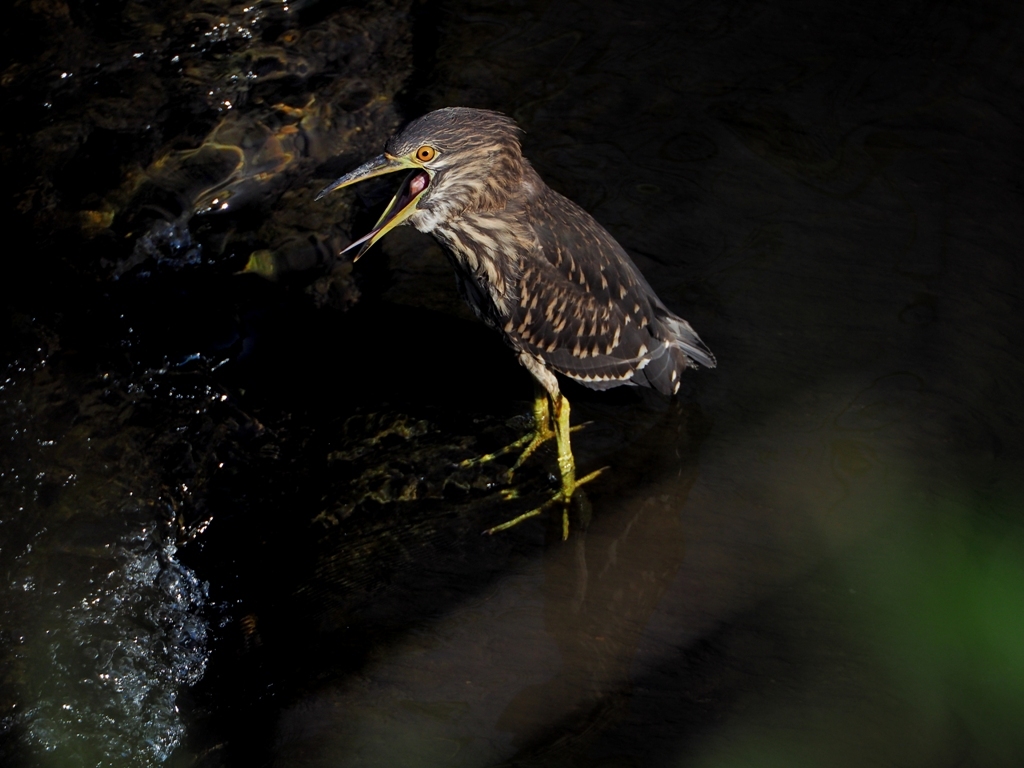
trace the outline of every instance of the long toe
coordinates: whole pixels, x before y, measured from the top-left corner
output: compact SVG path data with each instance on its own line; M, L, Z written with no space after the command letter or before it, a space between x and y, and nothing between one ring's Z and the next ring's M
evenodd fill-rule
M562 528L563 540L568 539L569 527L568 510L573 498L582 493L580 486L590 482L598 477L610 467L606 466L592 472L574 481L571 487L564 486L550 498L539 506L496 526L486 529L483 533L489 535L508 529L524 521L540 515L544 512L559 504L563 507ZM507 500L518 498L518 493L512 492L502 496Z

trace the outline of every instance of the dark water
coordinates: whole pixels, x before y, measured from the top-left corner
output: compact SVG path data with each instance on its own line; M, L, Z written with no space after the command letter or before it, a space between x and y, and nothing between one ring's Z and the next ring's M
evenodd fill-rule
M1024 311L1018 253L1024 240L1022 18L1017 4L483 3L178 2L19 0L6 13L0 68L5 247L0 544L0 762L5 765L434 766L1018 765L1024 753L1024 541L1021 506ZM628 249L665 302L688 319L718 356L719 369L692 374L681 398L570 388L580 469L606 466L563 544L556 520L537 519L494 538L478 534L545 496L554 457L543 453L515 476L521 502L502 502L503 468L456 466L521 434L532 391L527 374L458 301L449 268L429 238L398 230L352 268L332 255L369 224L393 190L387 182L313 204L315 191L374 152L402 120L451 103L501 109L521 122L526 153L550 184L588 208Z

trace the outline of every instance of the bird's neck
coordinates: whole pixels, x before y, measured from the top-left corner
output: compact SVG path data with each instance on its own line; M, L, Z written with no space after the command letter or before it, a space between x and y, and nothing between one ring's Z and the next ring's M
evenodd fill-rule
M503 318L509 315L517 294L525 239L513 220L512 225L498 212L464 212L461 216L438 224L432 233L447 251L462 279L471 281L490 298L498 317Z
M524 160L516 173L501 186L486 185L479 179L467 176L448 178L443 194L439 188L432 203L420 209L410 220L419 231L431 234L442 244L456 268L460 279L470 283L479 297L489 299L491 307L473 307L480 315L494 315L493 320L506 319L515 304L524 256L532 249L537 248L536 238L524 215L524 208L546 188L529 163Z

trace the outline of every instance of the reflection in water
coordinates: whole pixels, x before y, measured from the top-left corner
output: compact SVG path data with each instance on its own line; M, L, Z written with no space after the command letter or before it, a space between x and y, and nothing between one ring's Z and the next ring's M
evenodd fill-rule
M672 412L658 427L642 436L647 445L675 445L676 457L647 457L643 467L616 464L617 481L629 488L631 471L644 489L641 493L628 492L614 504L613 514L599 514L584 535L573 540L572 546L549 551L544 560L544 627L559 648L562 666L555 677L539 685L527 686L517 693L497 722L498 729L512 732L519 750L541 744L549 759L570 745L574 736L599 724L606 727L610 716L629 694L632 667L645 630L686 556L685 533L680 514L696 476L696 440L688 433L686 413ZM661 476L670 473L676 476L666 482Z

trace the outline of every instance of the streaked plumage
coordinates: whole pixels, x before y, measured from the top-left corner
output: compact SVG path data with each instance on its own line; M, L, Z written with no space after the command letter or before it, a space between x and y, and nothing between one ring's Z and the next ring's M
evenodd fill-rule
M584 210L547 186L520 152L518 126L503 114L451 107L422 117L388 142L386 152L398 157L428 143L438 148L440 157L471 157L473 162L451 161L451 167L435 177L428 192L408 219L418 230L435 235L454 264L461 294L485 322L501 330L516 352L537 358L543 365L597 390L627 384L650 386L666 394L677 392L684 368L696 362L713 368L715 359L687 322L667 309L616 240Z
M521 153L518 125L498 112L450 107L432 112L412 122L386 143L385 154L340 179L319 194L393 170L413 170L372 233L352 245L363 245L356 258L392 227L406 221L440 241L455 270L460 293L480 318L500 332L550 398L553 429L538 423L538 430L558 436L563 502L568 500L576 486L568 439L568 408L552 372L557 372L596 390L625 385L648 386L668 395L678 391L683 371L697 363L714 368L714 357L689 324L665 306L615 239L583 209L548 187ZM559 422L565 420L564 451Z

